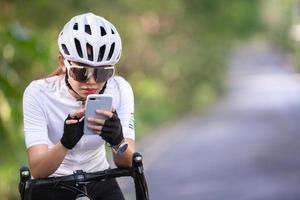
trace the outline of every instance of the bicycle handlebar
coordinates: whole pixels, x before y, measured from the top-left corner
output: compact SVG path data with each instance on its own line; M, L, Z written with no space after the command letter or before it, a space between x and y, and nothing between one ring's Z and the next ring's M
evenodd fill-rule
M26 167L20 167L20 180L19 189L21 196L21 200L29 200L30 198L32 189L42 186L49 186L63 184L77 184L86 183L92 181L97 181L109 179L114 178L130 176L134 179L136 196L136 200L149 200L148 189L146 180L143 172L142 155L136 151L133 155L132 167L124 168L119 168L107 169L102 171L92 172L85 172L81 170L76 170L73 174L64 176L43 178L31 179L30 170Z
M113 169L108 169L103 171L93 172L88 173L81 170L77 170L71 175L55 177L44 178L34 179L30 179L27 183L30 187L41 186L46 186L55 184L60 183L76 183L83 182L98 181L107 179L120 177L127 176L132 176L133 172L132 168L115 168Z

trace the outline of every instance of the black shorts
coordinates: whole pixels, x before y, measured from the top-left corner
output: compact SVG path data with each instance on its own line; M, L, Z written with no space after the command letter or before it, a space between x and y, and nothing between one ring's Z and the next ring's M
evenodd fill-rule
M97 182L92 182L87 185L87 191L90 197L94 200L124 200L124 197L120 188L116 180L114 179L109 179L109 180ZM68 189L64 189L57 187L56 188L50 187L42 187L32 191L31 200L75 200L77 193L73 191L69 191Z

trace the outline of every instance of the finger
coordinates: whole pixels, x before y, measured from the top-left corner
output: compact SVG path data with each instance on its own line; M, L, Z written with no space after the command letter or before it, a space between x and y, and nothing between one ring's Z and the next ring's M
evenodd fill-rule
M102 131L103 126L92 125L88 125L88 128L92 129L94 131Z
M82 117L84 115L85 111L85 109L81 109L77 111L75 111L69 114L71 118L78 117Z
M113 107L112 112L116 112L116 108Z
M97 118L91 117L89 117L88 120L88 122L95 123L96 123L100 125L104 125L105 121L105 120Z
M78 120L69 119L71 120L66 120L66 124L74 124L78 122Z
M102 115L103 115L109 118L111 118L113 115L113 113L109 111L99 110L97 108L96 113Z

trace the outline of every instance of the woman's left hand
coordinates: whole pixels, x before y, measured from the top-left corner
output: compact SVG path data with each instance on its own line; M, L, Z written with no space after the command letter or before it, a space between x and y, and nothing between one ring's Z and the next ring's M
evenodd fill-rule
M101 119L92 117L88 118L88 121L97 125L88 125L88 128L92 129L95 133L99 135L108 143L112 146L116 146L120 144L124 139L121 122L114 108L112 112L100 110L96 110L96 113L100 115L106 116L108 118L105 120Z

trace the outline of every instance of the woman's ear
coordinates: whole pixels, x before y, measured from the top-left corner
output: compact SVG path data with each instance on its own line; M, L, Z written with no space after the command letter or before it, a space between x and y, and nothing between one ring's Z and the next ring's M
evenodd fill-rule
M64 59L62 55L60 53L58 57L59 62L59 66L60 66L63 72L66 72L66 68L64 64Z

